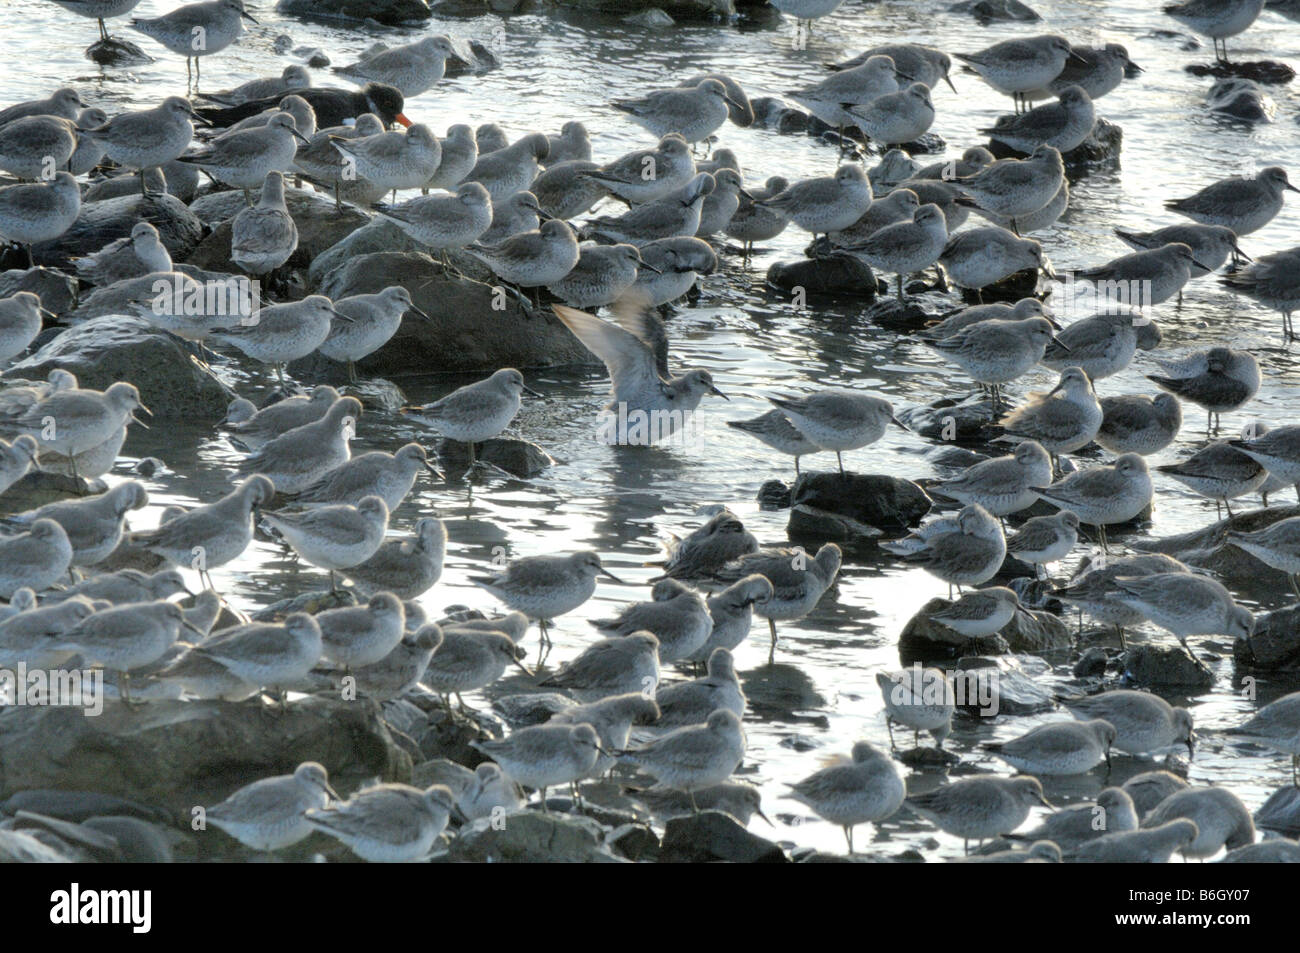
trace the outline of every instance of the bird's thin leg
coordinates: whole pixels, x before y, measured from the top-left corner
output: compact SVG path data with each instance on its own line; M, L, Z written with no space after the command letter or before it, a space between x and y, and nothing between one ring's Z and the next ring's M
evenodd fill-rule
M777 633L774 619L769 617L770 640L769 665L774 663L775 650L777 643Z

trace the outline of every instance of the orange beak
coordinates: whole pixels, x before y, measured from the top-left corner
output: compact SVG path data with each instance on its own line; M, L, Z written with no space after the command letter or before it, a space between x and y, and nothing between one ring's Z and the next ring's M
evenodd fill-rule
M395 117L396 121L405 127L410 127L412 124L410 120L402 113L398 113Z

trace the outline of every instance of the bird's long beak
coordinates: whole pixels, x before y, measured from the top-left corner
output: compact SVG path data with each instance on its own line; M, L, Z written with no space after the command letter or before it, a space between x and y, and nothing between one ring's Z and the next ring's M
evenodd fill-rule
M1248 261L1253 261L1253 259L1243 251L1242 251L1238 245L1234 243L1232 246L1233 252L1240 257Z
M709 392L724 399L729 401L730 398L719 389L716 386L710 385Z
M1208 272L1213 272L1215 269L1201 262L1192 255L1192 260L1195 265L1200 268Z
M523 391L532 396L540 398L543 398L544 395L530 388L525 385L521 385Z
M191 119L196 123L202 126L211 128L214 124L191 109L189 112Z
M627 583L607 570L602 568L599 572L599 574L604 576L621 585L627 585Z
M142 403L138 405L137 409L142 410L152 418L154 415L152 411Z
M246 11L242 10L241 9L240 14L241 17L250 21L256 24L260 25L260 22L254 17Z
M413 123L402 113L400 112L395 115L395 120L404 127L410 127Z
M332 316L346 323L355 323L356 319L352 317L333 309L329 309Z
M756 200L750 192L743 188L737 190L739 195L752 202Z
M756 808L754 812L757 816L770 826L775 827L772 821L763 813L761 809Z
M301 142L305 144L310 145L311 141L300 133L295 129L291 130L294 136Z
M946 73L943 77L944 82L949 86L951 90L955 93L957 92L954 84L949 76Z
M427 313L412 304L408 307L407 311L414 314L421 319L432 322L433 320L431 316Z
M526 674L529 678L535 677L535 673L531 670L519 659L515 659L513 664Z
M1040 794L1039 798L1040 802L1052 812L1056 812L1057 809L1050 803L1045 796Z
M656 267L642 260L638 267L648 270L655 274L663 274L662 269Z
M1187 739L1186 743L1189 754L1189 760L1194 758L1195 734L1193 733Z
M1069 58L1074 60L1080 63L1087 64L1087 59L1072 48L1069 54Z
M334 788L328 782L324 782L323 788L330 797L337 801L343 800Z
M187 620L182 620L182 627L192 632L199 637L200 640L206 638L206 633L203 632L192 623Z
M1145 72L1143 68L1130 59L1126 61L1126 70L1131 70L1138 73Z
M442 480L446 482L446 473L443 471L432 462L426 461L425 465L428 471Z
M1052 344L1058 347L1067 354L1071 352L1071 348L1063 343L1058 337L1053 336L1051 340Z
M740 103L728 96L724 95L724 99L730 107L740 111L745 111L745 107Z
M908 428L901 422L895 416L891 415L889 421L901 429L907 432Z
M1041 270L1044 276L1051 280L1055 280L1058 276L1047 262L1044 262L1041 267Z

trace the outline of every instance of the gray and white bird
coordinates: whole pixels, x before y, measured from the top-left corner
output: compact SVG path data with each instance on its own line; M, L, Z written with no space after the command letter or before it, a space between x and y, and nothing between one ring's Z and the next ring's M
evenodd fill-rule
M329 333L317 350L326 357L347 364L351 381L356 381L355 363L378 350L390 341L400 328L404 316L409 312L426 321L432 321L431 317L414 305L410 292L402 285L392 285L375 294L361 294L342 298L333 303L333 310L346 317L332 320Z
M673 88L653 91L640 98L615 100L611 103L615 108L629 115L632 121L660 137L677 132L689 143L699 142L715 132L728 118L730 108L741 108L728 94L725 84L716 79L705 79L693 88Z
M1217 346L1194 352L1176 360L1160 361L1161 373L1147 376L1158 386L1182 399L1198 405L1207 411L1207 433L1222 413L1240 409L1258 393L1261 383L1260 367L1256 358L1247 351Z
M1234 176L1217 181L1188 197L1165 202L1166 208L1202 224L1226 226L1240 237L1260 229L1270 222L1281 210L1285 191L1300 191L1289 183L1286 171L1280 167L1268 167L1261 170L1253 177Z
M841 827L845 834L849 855L853 854L853 827L865 823L877 823L894 815L902 805L906 792L902 778L890 757L878 751L866 742L856 742L852 748L852 761L825 767L791 786L792 793L785 795L811 808L818 816Z
M475 461L475 445L499 436L509 425L520 409L523 392L536 396L542 396L526 386L522 374L514 368L502 368L483 380L460 388L432 403L401 408L403 414L427 422L447 437L469 445L469 463L472 468Z
M867 446L879 440L890 422L906 430L894 416L892 404L886 400L853 390L830 388L802 397L768 398L805 437L817 446L836 453L839 470L843 474L842 452Z
M132 18L130 27L153 39L173 53L186 57L187 75L197 82L200 75L200 57L220 52L235 42L244 31L243 20L259 23L246 9L243 0L208 0L177 7L166 14L155 18ZM202 37L203 43L196 44L195 37Z
M1033 488L1036 494L1062 511L1074 513L1077 520L1097 527L1103 549L1108 551L1106 526L1128 522L1136 518L1151 505L1154 491L1145 458L1137 454L1129 453L1120 456L1110 465L1074 471L1049 486Z
M607 322L585 312L560 305L552 306L557 316L589 350L605 363L611 378L611 400L605 405L601 419L601 437L610 443L646 445L667 438L691 424L691 418L706 393L728 398L714 385L712 374L704 368L690 368L671 376L668 360L668 340L661 320L638 302L625 299L625 305L615 310L615 323Z
M231 261L250 275L267 275L284 265L297 249L299 236L296 224L286 207L283 175L278 171L271 171L265 176L257 203L248 208L241 209L232 222L231 233Z
M335 572L359 565L374 555L384 538L388 523L389 509L379 496L365 496L355 507L349 504L333 504L312 508L301 513L267 512L262 517L306 563L329 571L331 591L337 591Z

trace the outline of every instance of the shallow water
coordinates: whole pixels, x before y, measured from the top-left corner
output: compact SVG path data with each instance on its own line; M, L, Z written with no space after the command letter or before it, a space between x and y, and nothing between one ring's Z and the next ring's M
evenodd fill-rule
M443 580L422 599L434 617L453 603L493 610L493 600L465 580L495 558L593 548L630 587L602 583L590 603L560 621L550 665L568 659L597 636L585 622L645 596L662 538L699 526L698 507L725 502L767 546L786 544L786 512L761 512L753 494L766 479L793 477L791 463L723 424L767 410L765 395L837 384L869 389L901 407L967 391L931 350L857 319L859 307L812 303L804 313L764 291L762 277L770 262L799 255L808 237L791 228L745 269L732 256L668 325L677 362L709 368L731 402L706 401L689 445L650 450L608 448L595 442L594 420L608 389L603 369L529 371L528 382L546 398L526 402L513 431L546 447L560 463L535 480L480 484L467 505L464 487L421 484L392 518L396 532L434 511L446 519L450 540ZM513 137L535 128L554 132L569 118L587 123L597 158L611 158L651 139L606 103L702 70L729 72L754 96L779 94L822 77L822 65L877 43L912 40L964 52L1016 35L1057 31L1077 42L1122 42L1146 72L1099 102L1098 113L1124 129L1122 166L1073 183L1071 208L1054 228L1037 234L1058 271L1099 263L1129 250L1110 233L1113 226L1148 227L1180 221L1160 205L1226 175L1289 161L1300 148L1296 86L1268 88L1279 107L1276 122L1254 128L1211 120L1201 105L1211 82L1184 73L1185 64L1209 61L1208 48L1186 53L1179 39L1151 35L1178 25L1142 4L1040 2L1044 23L979 26L966 16L941 12L947 2L848 3L818 26L806 49L793 49L791 20L765 28L701 25L650 33L618 22L543 16L435 19L418 32L445 32L489 43L505 65L487 75L450 80L406 104L406 114L441 131L455 122L499 122ZM925 573L870 554L847 558L837 586L809 617L782 626L776 666L766 666L767 638L760 620L737 659L751 700L744 777L760 785L779 840L835 851L844 849L841 832L780 797L785 788L861 738L888 745L874 673L897 667L896 637L916 609L947 587ZM146 106L185 88L184 63L117 23L113 31L137 40L158 62L129 70L102 70L81 56L96 27L42 0L7 3L0 74L4 103L35 97L68 80L109 111ZM1279 318L1203 278L1190 285L1183 305L1156 308L1166 353L1227 341L1257 354L1267 381L1247 413L1224 418L1234 430L1255 415L1271 423L1291 422L1300 406L1296 352L1280 348ZM1190 770L1191 782L1229 784L1253 809L1290 776L1285 757L1225 749L1214 731L1239 722L1258 704L1236 695L1238 675L1225 655L1213 690L1181 702L1192 706L1202 741ZM339 65L375 41L406 43L417 31L358 29L353 25L285 20L266 1L249 7L262 22L235 47L204 62L203 89L217 89L278 71L289 61L270 52L277 33L323 49ZM221 493L236 451L211 430L170 426L131 434L126 454L162 456L174 472L149 483L155 505L132 522L149 527L167 502L209 501ZM740 156L747 181L825 174L835 165L835 149L814 139L725 125L720 140ZM215 573L218 587L239 607L248 609L321 585L321 574L296 568L277 545L257 541L240 562ZM1006 99L954 69L959 94L939 88L935 129L956 156L1006 109ZM877 445L846 455L852 468L916 479L937 475L921 455L929 443L893 428ZM948 747L964 757L959 771L1009 771L977 747L1064 715L958 722ZM1300 27L1267 14L1229 47L1233 58L1300 62ZM1185 532L1214 519L1213 505L1158 475L1155 519L1143 536ZM894 854L915 845L931 860L961 853L961 845L903 811L873 833L874 846ZM415 427L372 415L362 421L354 450L392 449L404 439L431 436ZM1297 243L1295 197L1276 220L1241 244L1254 257ZM1140 352L1132 368L1098 386L1102 395L1149 391L1150 355ZM1106 783L1100 772L1045 786L1057 803L1093 796ZM1148 462L1170 463L1204 442L1194 407L1178 442ZM400 382L412 400L428 400L466 381L435 376ZM1261 702L1297 688L1296 681L1260 680ZM1111 782L1150 767L1120 755ZM908 785L926 789L942 780L939 774L911 773ZM173 3L143 0L136 15L157 15ZM1022 381L1024 391L1052 381L1044 371ZM952 307L956 297L932 295L927 308ZM333 85L329 71L313 71L316 85ZM823 456L804 460L809 467L834 464ZM1072 569L1082 546L1057 574ZM125 478L126 458L111 479ZM232 364L231 382L246 387Z

